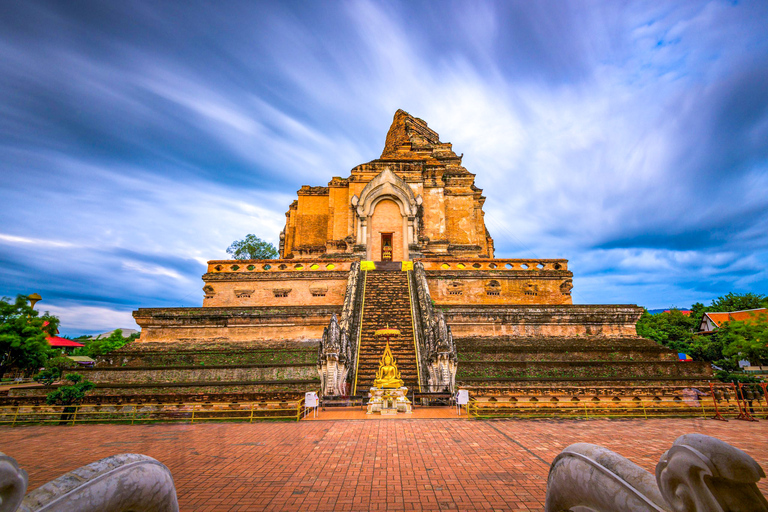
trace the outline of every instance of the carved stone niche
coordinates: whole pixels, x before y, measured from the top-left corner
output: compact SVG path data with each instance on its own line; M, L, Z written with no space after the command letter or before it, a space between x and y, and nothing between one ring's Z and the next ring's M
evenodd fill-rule
M456 281L451 281L446 284L446 290L448 295L462 295L463 291L463 283Z
M573 287L572 279L568 279L563 282L560 286L560 290L561 294L566 295L571 295L571 291Z
M533 296L537 296L538 294L538 285L532 282L528 282L525 286L524 291L524 295Z
M501 291L501 286L498 280L489 280L485 285L485 289L486 295L491 296L499 296Z
M328 288L327 284L319 283L312 283L309 288L310 292L313 297L322 297L326 295Z
M293 289L289 288L275 288L271 291L273 291L274 297L287 297Z
M234 289L235 296L238 298L250 298L252 294L255 291L252 289L236 289L235 291Z
M214 297L215 293L213 286L209 285L205 285L203 288L204 293L206 299L210 299Z

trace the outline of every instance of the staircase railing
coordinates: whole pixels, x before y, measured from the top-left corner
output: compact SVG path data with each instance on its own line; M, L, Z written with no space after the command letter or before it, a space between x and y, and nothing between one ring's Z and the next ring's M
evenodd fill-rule
M420 262L415 262L413 271L408 272L411 289L417 292L411 296L414 325L417 341L421 383L421 389L431 392L455 392L455 378L458 362L457 352L450 329L446 324L442 311L435 311L429 291L424 265Z
M317 368L321 379L321 393L326 396L346 395L349 391L348 381L353 377L349 371L355 368L358 351L360 320L362 313L363 276L359 262L353 262L349 271L344 303L340 321L334 313L328 325L324 330L319 348Z

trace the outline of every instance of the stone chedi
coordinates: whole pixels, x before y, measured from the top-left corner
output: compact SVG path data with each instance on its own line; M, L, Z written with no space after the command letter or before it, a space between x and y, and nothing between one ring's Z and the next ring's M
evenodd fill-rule
M485 198L475 184L474 176L461 165L462 157L455 154L450 143L441 143L438 134L429 128L425 122L399 110L387 135L384 149L379 159L355 167L348 178L335 177L324 187L302 187L286 215L286 226L281 236L280 253L283 258L307 259L332 255L379 261L386 260L405 261L426 256L493 257L493 241L485 227L482 208Z
M137 371L135 387L173 378L174 386L211 393L220 388L232 392L320 391L325 395L364 394L372 387L386 343L374 333L383 325L396 325L401 333L388 341L405 387L416 392L453 392L458 384L479 393L502 389L563 386L686 386L701 384L712 375L705 363L679 363L675 353L636 335L635 325L643 309L633 305L573 305L571 295L573 275L566 259L495 259L493 241L485 226L482 191L475 186L475 176L461 165L462 159L424 122L399 109L395 115L380 158L354 168L347 178L334 177L325 187L302 187L289 209L281 237L279 260L211 260L203 277L204 304L199 308L141 308L133 314L142 331L138 344L112 361L113 366L163 361L152 379ZM101 366L99 380L113 381L130 372ZM205 359L221 366L190 367L213 350L222 355ZM157 356L171 352L185 354L184 359Z

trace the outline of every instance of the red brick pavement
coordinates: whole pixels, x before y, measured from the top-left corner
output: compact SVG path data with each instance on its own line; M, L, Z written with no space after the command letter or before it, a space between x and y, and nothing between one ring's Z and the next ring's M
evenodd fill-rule
M592 442L610 448L652 472L660 456L680 434L698 432L717 437L751 454L764 468L768 468L768 446L765 423L725 422L697 419L611 420L528 420L484 421L430 419L393 421L317 421L296 423L120 425L0 427L0 451L14 457L30 474L30 490L66 472L109 455L128 452L147 454L165 463L173 473L182 510L218 511L255 510L494 510L517 511L542 510L549 464L564 447L575 442ZM768 486L763 480L759 488L768 495Z

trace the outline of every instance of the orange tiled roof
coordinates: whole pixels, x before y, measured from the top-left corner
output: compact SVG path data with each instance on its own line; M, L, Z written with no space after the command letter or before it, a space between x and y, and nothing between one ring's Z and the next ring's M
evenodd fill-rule
M730 312L715 312L705 313L718 328L725 322L732 321L746 321L744 322L756 321L760 315L764 315L768 316L768 309L762 308L758 309Z

